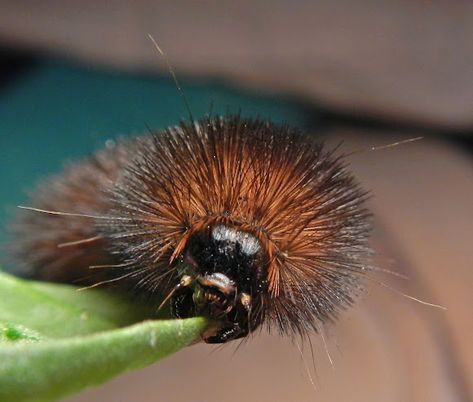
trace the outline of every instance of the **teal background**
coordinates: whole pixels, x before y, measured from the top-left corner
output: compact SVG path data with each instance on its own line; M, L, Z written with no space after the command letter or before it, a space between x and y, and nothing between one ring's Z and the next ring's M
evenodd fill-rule
M143 133L150 127L154 129L176 124L188 116L183 100L169 75L153 75L135 74L103 70L56 60L52 60L38 65L0 91L0 242L5 243L5 234L8 218L19 204L29 204L26 195L40 177L60 170L65 161L79 158L101 147L107 139ZM215 114L240 113L244 116L257 116L291 124L304 128L314 121L314 113L297 101L255 92L239 90L215 81L180 80L194 118L202 117L211 111Z

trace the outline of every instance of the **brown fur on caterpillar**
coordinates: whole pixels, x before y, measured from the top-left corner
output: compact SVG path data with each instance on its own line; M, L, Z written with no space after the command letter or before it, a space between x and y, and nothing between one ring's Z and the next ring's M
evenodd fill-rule
M369 214L365 207L366 194L347 170L342 157L324 149L323 145L294 129L260 120L229 116L181 124L163 131L118 143L114 148L99 152L87 160L70 166L65 172L43 183L32 197L32 206L39 211L24 211L16 223L15 253L25 276L60 282L78 282L90 285L101 283L128 283L138 292L168 296L173 315L177 317L204 315L216 321L219 325L203 337L207 343L221 343L246 336L262 324L275 325L284 333L305 333L336 317L341 309L351 304L360 286L360 279L367 270ZM91 266L104 266L99 270L89 270Z

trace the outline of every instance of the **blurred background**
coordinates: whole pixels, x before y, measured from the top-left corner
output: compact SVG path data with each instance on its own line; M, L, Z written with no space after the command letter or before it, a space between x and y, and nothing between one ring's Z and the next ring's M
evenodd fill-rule
M300 355L297 342L263 333L236 350L234 344L220 348L204 345L193 346L152 367L125 375L103 386L72 397L69 401L293 401L473 401L473 295L473 207L473 3L466 1L417 0L353 1L172 1L53 1L1 0L0 9L0 238L4 240L8 217L18 204L27 203L26 193L38 179L58 170L69 160L82 157L105 145L104 141L178 123L188 113L164 63L146 34L153 34L175 68L194 116L234 112L291 123L334 145L343 141L342 151L353 152L349 160L357 177L373 195L370 206L375 214L375 232L373 238L377 266L405 274L410 280L403 280L387 274L374 276L356 307L346 312L338 324L325 328L326 346L319 335L313 337L314 359L307 344ZM400 292L447 307L447 312L431 308L403 297ZM424 139L397 147L375 150L370 148L420 136ZM307 376L310 371L316 390Z

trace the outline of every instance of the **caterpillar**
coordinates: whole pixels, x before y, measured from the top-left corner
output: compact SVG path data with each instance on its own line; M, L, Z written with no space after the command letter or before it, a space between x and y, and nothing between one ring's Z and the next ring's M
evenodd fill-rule
M352 304L362 285L362 278L369 270L370 213L366 207L367 192L362 189L348 169L345 157L335 149L330 150L306 134L290 126L274 124L266 120L242 118L239 114L182 121L179 125L131 139L123 139L84 160L73 163L62 172L43 181L32 194L29 207L19 215L15 223L14 254L18 262L18 270L23 276L50 281L82 284L87 286L114 285L161 303L168 302L172 316L180 318L202 315L216 323L202 336L206 343L223 343L246 336L261 327L277 328L283 334L306 334L335 319L344 308Z

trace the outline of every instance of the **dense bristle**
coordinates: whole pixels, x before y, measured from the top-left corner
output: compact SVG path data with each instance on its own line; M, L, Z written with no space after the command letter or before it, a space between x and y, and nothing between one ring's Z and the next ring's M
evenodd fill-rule
M19 210L11 226L12 238L10 245L11 253L15 260L16 272L23 276L52 281L69 283L74 282L85 282L90 276L93 281L97 280L97 273L93 273L87 268L92 265L111 264L115 262L112 256L106 251L105 240L98 237L95 224L96 220L78 215L107 215L111 205L105 190L112 186L124 165L128 163L127 149L121 145L102 151L82 162L69 164L62 173L43 180L30 194L30 205L45 211L64 212L68 214L53 214ZM66 246L76 242L81 242L73 246Z
M175 284L176 278L174 263L182 254L194 234L213 225L223 224L251 234L259 241L267 257L267 291L263 294L259 310L253 312L259 322L274 323L284 332L304 332L309 329L317 329L320 323L334 318L340 309L350 304L359 286L359 279L366 270L367 242L369 232L368 213L364 206L365 194L345 167L343 158L325 150L321 144L292 128L274 125L264 121L230 117L203 120L192 124L184 124L118 146L72 168L41 187L40 196L32 199L36 208L97 216L92 218L25 213L22 219L22 236L15 241L35 275L55 280L89 277L88 265L110 264L117 266L109 272L109 279L125 275L135 286L149 292L169 292ZM59 249L54 245L97 237L91 241Z

